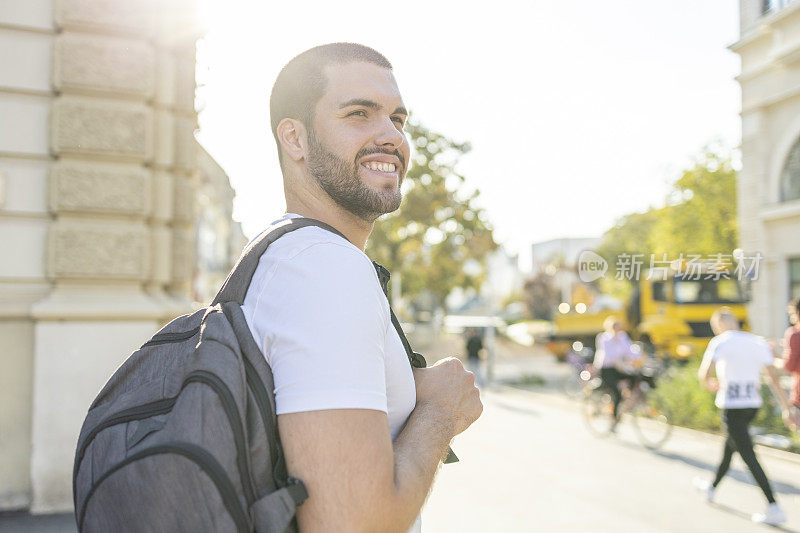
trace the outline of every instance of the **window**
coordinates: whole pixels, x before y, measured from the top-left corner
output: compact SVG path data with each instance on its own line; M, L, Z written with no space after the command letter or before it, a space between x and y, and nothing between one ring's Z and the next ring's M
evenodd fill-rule
M762 0L761 6L761 10L762 14L766 14L772 11L776 11L786 6L795 0Z
M790 286L789 288L790 298L800 298L800 258L789 259L789 276Z
M793 146L784 164L781 176L780 187L780 200L784 202L800 198L800 140Z
M658 281L660 282L652 282L652 292L653 296L652 297L654 301L665 302L667 301L666 292L666 286L664 282Z
M680 303L740 303L745 301L742 294L737 280L722 278L718 280L709 279L691 280L675 279L674 286L675 302ZM798 280L798 287L800 287L800 280Z

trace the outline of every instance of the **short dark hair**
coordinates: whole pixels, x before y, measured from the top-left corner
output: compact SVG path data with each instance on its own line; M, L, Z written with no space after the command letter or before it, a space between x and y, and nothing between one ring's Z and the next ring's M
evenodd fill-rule
M282 167L281 148L277 133L277 127L284 118L295 118L310 127L315 106L326 90L327 80L323 71L328 65L355 62L369 62L392 71L392 65L384 56L372 48L357 43L332 43L314 47L296 56L282 68L273 86L270 99L270 111L271 127L277 146Z

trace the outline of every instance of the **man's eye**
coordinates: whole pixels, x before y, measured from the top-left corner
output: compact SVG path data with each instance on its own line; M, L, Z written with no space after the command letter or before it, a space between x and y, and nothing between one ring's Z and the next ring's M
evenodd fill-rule
M362 110L356 110L347 114L347 116L366 116L366 112Z
M403 127L405 122L403 118L401 117L392 117L392 120L398 123L402 127Z

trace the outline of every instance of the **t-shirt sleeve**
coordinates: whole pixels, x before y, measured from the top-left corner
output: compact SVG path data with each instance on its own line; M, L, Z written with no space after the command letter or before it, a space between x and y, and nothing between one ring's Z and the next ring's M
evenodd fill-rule
M710 362L716 362L718 355L717 348L719 343L716 338L712 338L709 343L704 353L703 358L703 364L707 364Z
M262 288L253 313L254 328L262 337L262 347L273 372L277 414L332 409L369 409L387 412L384 342L388 325L388 304L378 282L376 272L367 258L357 251L336 243L322 242L311 245L296 255L279 261L269 281Z

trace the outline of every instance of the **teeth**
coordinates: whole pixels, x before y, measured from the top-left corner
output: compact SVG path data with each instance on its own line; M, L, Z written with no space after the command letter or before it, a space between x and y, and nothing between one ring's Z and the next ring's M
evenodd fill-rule
M375 171L388 172L395 172L396 168L395 164L391 163L386 163L371 161L363 164L368 168Z

